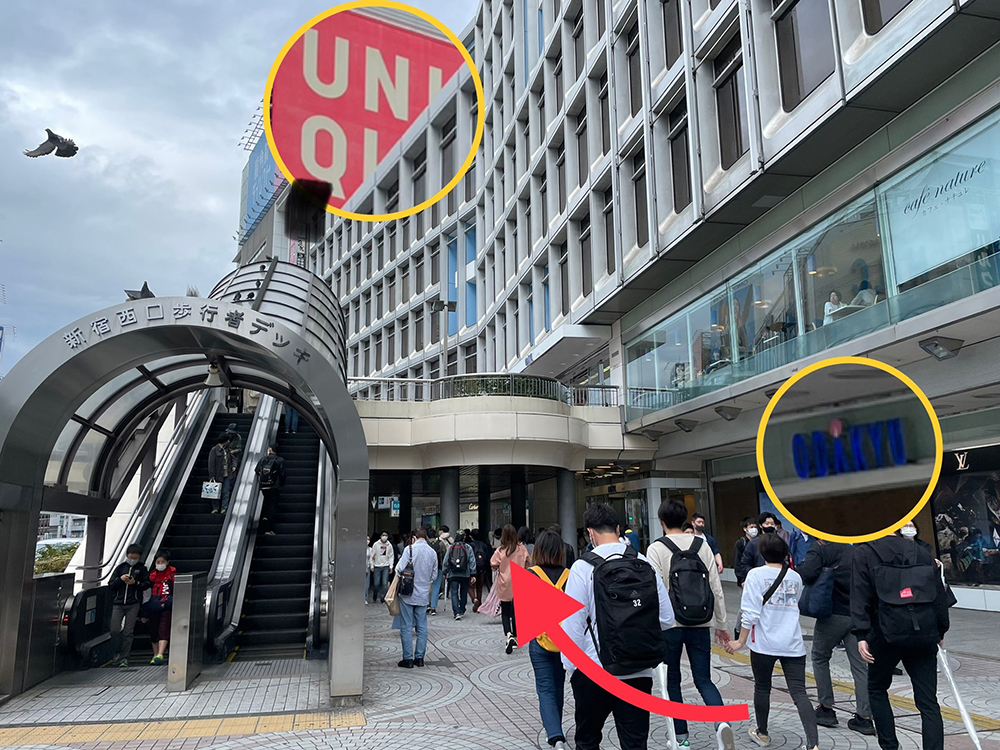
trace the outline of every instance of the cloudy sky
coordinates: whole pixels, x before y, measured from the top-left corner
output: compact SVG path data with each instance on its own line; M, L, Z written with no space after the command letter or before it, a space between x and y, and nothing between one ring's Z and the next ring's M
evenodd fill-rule
M5 374L26 351L71 321L124 299L123 288L139 288L144 280L159 295L183 294L190 283L204 294L232 267L239 210L241 171L249 154L237 145L258 104L273 60L287 38L312 16L337 4L330 0L288 0L278 3L261 0L178 0L157 4L117 0L50 0L42 5L26 0L3 0L0 17L0 281L6 288L7 305L0 305L0 323L9 326L0 371ZM409 0L459 32L471 21L474 0ZM26 158L21 152L45 140L45 127L75 140L81 149L74 159Z

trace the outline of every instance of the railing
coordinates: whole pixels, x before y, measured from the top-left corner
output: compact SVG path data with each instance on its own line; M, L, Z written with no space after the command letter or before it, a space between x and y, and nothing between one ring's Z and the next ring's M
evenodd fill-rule
M432 379L376 378L348 378L348 385L354 399L364 401L427 402L453 398L488 396L529 397L557 401L574 406L617 407L619 403L618 387L612 386L584 386L568 385L554 379L531 375L509 374L469 374Z

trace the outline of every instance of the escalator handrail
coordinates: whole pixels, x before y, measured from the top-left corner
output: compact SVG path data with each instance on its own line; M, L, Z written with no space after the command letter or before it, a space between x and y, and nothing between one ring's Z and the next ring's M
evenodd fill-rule
M317 474L316 515L314 524L312 568L310 582L310 603L307 634L307 652L311 652L320 648L326 639L326 627L329 614L329 575L332 556L329 552L328 545L329 534L328 519L332 518L333 490L333 470L332 463L324 444L320 441L319 460Z
M165 519L159 525L161 540L162 533L182 492L219 404L209 391L199 391L193 398L181 418L176 424L159 460L157 461L152 475L140 492L136 507L110 555L97 565L79 566L80 570L108 569L107 573L100 576L99 581L110 578L115 564L123 558L127 546L135 540L145 536L154 520L152 511L169 509ZM155 544L147 552L147 558L155 554ZM169 506L161 501L163 497L170 497Z

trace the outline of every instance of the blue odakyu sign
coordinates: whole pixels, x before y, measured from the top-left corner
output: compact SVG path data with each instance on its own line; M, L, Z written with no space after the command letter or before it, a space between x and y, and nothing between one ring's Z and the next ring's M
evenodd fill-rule
M847 473L864 471L906 464L907 454L902 419L896 418L887 420L846 427L841 419L831 421L828 431L812 430L809 434L801 433L793 435L792 444L793 461L797 475L802 479L815 478Z

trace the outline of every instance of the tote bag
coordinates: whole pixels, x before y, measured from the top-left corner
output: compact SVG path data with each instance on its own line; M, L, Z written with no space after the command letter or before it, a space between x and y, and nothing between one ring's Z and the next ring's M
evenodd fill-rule
M400 615L400 605L398 597L398 588L400 576L395 575L389 585L384 600L388 608L389 613L394 617Z
M201 497L204 499L213 499L211 500L219 499L221 494L221 484L217 482L204 482L202 485Z
M486 597L478 609L478 613L493 618L500 616L501 605L498 592L499 586L495 583Z

